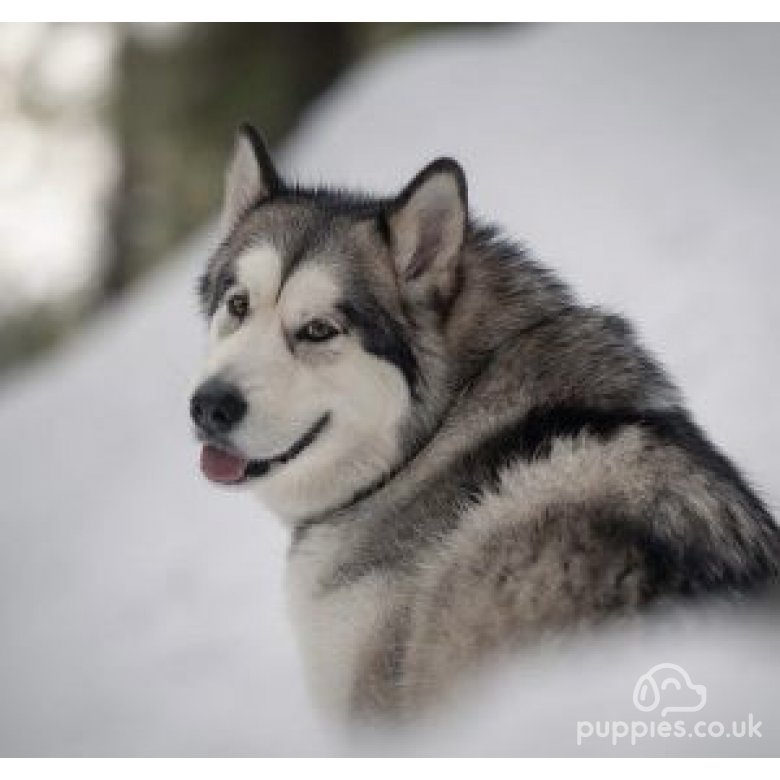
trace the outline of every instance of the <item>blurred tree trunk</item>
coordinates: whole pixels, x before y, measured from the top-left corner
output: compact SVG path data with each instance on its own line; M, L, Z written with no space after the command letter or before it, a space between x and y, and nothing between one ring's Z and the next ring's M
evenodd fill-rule
M167 38L159 39L160 30L124 25L119 30L122 37L118 60L118 75L111 115L120 155L120 175L109 217L112 240L105 263L102 290L103 300L116 295L207 218L219 202L222 171L236 124L246 119L256 122L272 145L292 128L305 106L344 70L368 38L370 25L339 24L190 24L169 29Z
M337 23L333 24L117 24L103 29L117 40L115 60L105 60L112 92L105 108L99 99L84 109L96 123L107 122L116 145L119 169L113 197L105 213L108 240L96 284L74 300L39 302L3 320L0 335L0 371L52 348L95 310L124 292L139 276L169 255L170 250L206 221L220 203L223 172L236 125L243 120L254 121L273 146L292 129L311 100L325 90L351 63L378 47L438 25L382 23ZM25 92L25 111L33 111L37 121L45 122L73 106L61 104L56 90L43 101L39 85ZM74 25L49 25L48 35L58 35Z

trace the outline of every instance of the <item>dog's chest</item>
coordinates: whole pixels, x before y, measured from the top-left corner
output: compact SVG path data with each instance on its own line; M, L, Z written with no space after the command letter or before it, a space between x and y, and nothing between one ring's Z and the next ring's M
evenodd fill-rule
M344 713L348 712L362 666L375 645L387 617L391 600L385 578L377 576L366 576L351 584L335 587L328 583L339 555L343 553L343 540L335 529L318 529L295 547L289 558L287 574L288 604L301 651L307 681L317 702L326 710Z

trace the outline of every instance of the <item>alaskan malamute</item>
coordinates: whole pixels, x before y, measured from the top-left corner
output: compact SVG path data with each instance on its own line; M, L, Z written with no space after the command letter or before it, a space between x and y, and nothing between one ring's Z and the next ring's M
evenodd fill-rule
M289 185L280 177L256 131L243 126L227 173L221 242L203 275L199 293L209 322L210 345L201 383L192 397L190 412L203 446L201 468L213 482L246 485L292 528L288 591L311 685L321 699L346 714L412 715L450 690L455 681L501 651L664 602L716 592L739 593L777 578L780 549L779 528L739 472L690 419L674 386L622 318L578 302L567 287L496 230L469 218L465 175L456 161L438 158L417 174L397 196L387 198Z

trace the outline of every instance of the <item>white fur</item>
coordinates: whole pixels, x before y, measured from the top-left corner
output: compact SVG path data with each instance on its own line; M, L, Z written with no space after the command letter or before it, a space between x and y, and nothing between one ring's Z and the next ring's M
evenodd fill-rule
M318 530L313 543L303 540L290 558L286 578L289 610L301 653L307 683L319 707L326 713L346 714L350 707L350 696L354 688L355 669L359 666L361 653L369 647L386 618L386 599L382 596L388 589L379 575L368 576L349 586L323 592L319 584L330 574L343 542L343 529L327 529Z
M281 287L281 258L270 245L247 250L237 260L237 282L214 315L204 378L218 376L236 385L243 393L250 409L231 437L233 445L249 458L271 458L287 451L326 413L331 420L315 442L288 463L275 465L266 476L251 481L250 486L263 502L286 520L293 521L334 508L389 469L397 459L400 422L408 415L410 399L407 385L397 367L364 351L358 335L348 332L322 344L295 343L295 333L313 317L338 321L339 283L328 266L313 259L305 264ZM226 301L236 291L248 292L251 311L242 323L235 323L227 310Z

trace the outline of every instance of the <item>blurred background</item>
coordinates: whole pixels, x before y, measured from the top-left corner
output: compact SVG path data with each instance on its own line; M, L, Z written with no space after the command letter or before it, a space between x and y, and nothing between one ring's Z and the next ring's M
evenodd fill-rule
M0 384L6 372L54 348L94 313L126 291L141 276L167 259L170 250L203 223L219 201L224 161L236 123L244 117L258 123L271 144L277 144L297 124L305 107L356 60L434 25L396 24L1 24L0 29L0 312Z
M261 24L203 25L4 24L0 26L0 755L204 755L441 754L772 755L780 745L778 609L683 617L522 661L468 707L451 709L449 720L380 742L345 737L311 707L285 606L283 577L287 532L241 491L219 490L202 479L187 413L190 384L199 364L205 333L195 300L195 281L217 239L212 222L221 198L222 173L238 122L251 119L269 137L282 176L393 194L436 155L454 155L468 172L470 202L478 215L497 221L572 285L583 300L623 312L678 380L697 420L744 470L776 513L780 506L780 349L778 217L780 213L780 29L775 25L551 25ZM663 661L677 663L708 689L707 718L728 721L752 714L765 725L760 740L648 740L638 746L575 742L576 720L635 719L632 694L637 678Z

